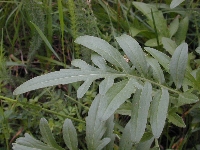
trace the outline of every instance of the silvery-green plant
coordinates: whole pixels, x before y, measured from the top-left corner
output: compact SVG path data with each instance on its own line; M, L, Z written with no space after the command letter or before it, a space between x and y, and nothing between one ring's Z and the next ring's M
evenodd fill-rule
M101 79L99 86L99 92L93 101L86 118L86 143L89 150L113 149L115 136L113 132L114 125L113 121L115 112L126 103L130 103L131 105L129 114L131 118L124 128L123 133L120 139L119 150L130 150L134 146L138 149L149 149L154 139L157 139L161 136L167 117L168 121L180 127L185 127L184 122L177 112L176 108L185 104L190 104L198 101L198 97L191 92L195 89L200 89L195 83L195 78L187 71L188 49L188 45L183 43L176 47L172 54L171 58L162 52L150 47L144 47L144 51L136 40L125 34L116 38L116 40L123 51L130 61L128 63L118 50L105 41L96 37L86 35L77 38L75 42L84 46L95 52L91 57L94 66L91 65L80 59L76 59L72 61L72 65L80 69L64 69L36 77L24 83L17 88L13 93L16 95L41 88L62 84L67 84L80 81L84 81L77 91L77 97L82 98L87 91L94 80ZM48 126L47 121L43 118L40 122L40 128L43 139L46 144L32 138L29 134L25 134L25 137L18 138L13 145L13 149L39 149L62 149L55 141ZM63 138L68 148L72 150L78 149L78 144L77 133L70 119L66 119L63 128ZM147 132L153 133L145 141L143 138ZM165 75L169 75L172 77L166 80ZM189 89L190 85L194 89Z

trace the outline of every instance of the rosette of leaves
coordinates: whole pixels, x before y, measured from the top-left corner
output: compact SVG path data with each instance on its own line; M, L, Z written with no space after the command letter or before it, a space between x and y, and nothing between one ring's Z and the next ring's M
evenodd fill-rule
M94 65L94 66L88 64L84 61L79 59L72 60L72 65L81 69L62 69L58 71L39 76L32 79L19 86L14 92L15 95L42 88L62 84L67 84L80 81L84 81L77 91L77 97L82 98L87 91L94 80L101 79L99 86L99 93L95 98L91 106L86 119L86 142L89 149L108 149L113 146L114 141L113 126L113 115L117 109L127 101L132 102L130 120L125 127L120 140L119 149L124 149L129 150L134 145L142 149L142 148L149 149L154 139L158 139L162 132L167 118L172 123L180 127L185 127L184 121L177 113L176 108L182 105L194 103L198 101L198 97L192 93L192 90L198 88L195 84L195 78L188 72L186 68L188 57L188 45L185 43L180 44L175 50L171 58L165 54L155 49L149 47L145 47L146 52L142 49L137 41L130 36L125 34L119 37L116 37L116 40L130 61L131 62L127 62L118 50L105 41L96 37L86 35L77 38L75 42L84 46L97 53L92 55L91 59ZM183 86L193 87L193 89L182 90ZM145 137L147 132L151 132L151 136ZM165 78L166 75L171 76L171 78L167 80ZM170 87L169 82L174 84ZM146 126L150 123L150 128ZM187 83L183 81L187 79ZM15 146L21 144L17 143Z

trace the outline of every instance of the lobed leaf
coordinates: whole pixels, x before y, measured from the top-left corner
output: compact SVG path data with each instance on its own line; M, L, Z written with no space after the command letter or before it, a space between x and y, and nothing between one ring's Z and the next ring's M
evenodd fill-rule
M110 141L110 139L108 138L101 139L104 134L106 130L105 121L102 121L99 117L99 112L101 108L100 106L100 102L102 97L102 95L98 94L93 101L88 113L88 117L86 117L86 141L88 149L99 149L105 147Z
M185 43L183 43L177 47L173 55L172 56L170 63L170 73L175 84L177 89L178 89L182 86L185 74L187 61L188 57L188 45Z
M150 122L152 130L152 132L155 138L159 138L162 132L164 127L167 114L169 102L169 95L168 90L162 88L162 91L157 92L155 95L151 104L150 112L151 112L150 118Z
M93 81L100 78L105 78L113 75L117 77L118 76L125 76L125 74L114 74L109 72L105 72L101 70L95 71L91 71L76 69L62 69L59 71L52 72L44 75L39 76L29 80L18 87L13 93L15 95L20 94L33 90L46 87L51 86L62 84L67 84L80 81L85 81L88 79L92 80Z
M150 83L146 82L143 89L142 88L142 93L141 90L136 90L136 92L133 99L133 103L131 117L130 123L131 127L132 142L135 143L139 143L145 131L147 120L149 108L150 107L150 103L152 100L152 87Z
M147 68L147 63L145 57L145 56L142 49L137 41L130 36L128 35L123 34L125 35L119 36L121 37L116 37L116 39L120 46L128 57L133 64L139 72L145 74L143 75L147 75L148 67Z
M55 148L59 150L63 150L56 142L49 127L47 120L45 118L41 118L39 126L41 134L43 138L44 142L48 143L46 144L48 145Z
M63 126L63 138L65 143L70 150L78 150L78 144L77 133L75 128L71 120L70 119L66 119Z
M49 145L47 145L38 140L37 140L29 135L28 133L25 133L25 137L23 137L17 138L16 142L11 145L13 145L12 149L13 147L13 150L42 150L40 149L45 150L59 150L56 148L52 147Z
M108 43L102 39L92 36L84 35L86 36L81 36L76 39L75 42L84 46L94 51L100 55L109 62L113 64L118 67L122 68L124 72L128 73L130 72L130 68L128 64L124 59L118 50L116 49Z

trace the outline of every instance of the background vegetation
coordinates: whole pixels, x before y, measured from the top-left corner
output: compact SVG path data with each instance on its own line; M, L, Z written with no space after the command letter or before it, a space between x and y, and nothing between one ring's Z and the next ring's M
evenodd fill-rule
M120 48L115 39L125 33L133 37L139 43L142 48L146 46L154 48L170 57L172 56L175 49L184 41L188 44L188 55L187 68L183 86L177 88L177 84L173 83L173 79L163 66L161 67L165 77L165 85L178 91L192 93L193 95L188 94L186 101L181 104L173 102L177 97L173 94L170 95L170 102L171 106L168 109L168 117L164 128L160 138L151 144L151 148L170 149L200 149L200 139L199 135L200 123L199 87L200 83L199 59L200 51L200 11L199 0L184 1L182 4L172 9L170 8L171 0L161 0L143 1L144 4L150 4L152 9L145 9L130 0L72 0L64 1L60 0L56 1L52 0L9 0L5 1L0 1L0 28L1 26L0 60L0 149L11 149L13 144L18 137L22 137L26 133L32 134L36 138L42 140L39 125L39 120L45 117L56 141L62 148L66 148L62 135L62 129L65 119L68 118L72 120L77 132L79 149L88 149L85 141L86 131L85 119L92 102L98 93L99 85L102 80L97 80L93 82L89 89L82 98L77 98L77 91L82 82L78 82L66 85L59 85L29 92L15 96L13 95L13 91L20 85L26 81L34 77L62 69L74 69L71 65L72 60L77 59L81 59L94 66L91 60L92 51L86 47L78 44L74 42L77 37L85 35L95 36L105 40L119 50L129 64L131 63L129 59ZM114 149L118 149L123 130L125 126L130 119L130 110L128 101L118 109L114 116L114 128L115 140ZM109 63L107 64L117 70L117 67ZM143 136L144 141L151 139ZM160 13L155 13L154 7ZM145 136L152 135L147 133ZM147 128L150 128L148 123Z

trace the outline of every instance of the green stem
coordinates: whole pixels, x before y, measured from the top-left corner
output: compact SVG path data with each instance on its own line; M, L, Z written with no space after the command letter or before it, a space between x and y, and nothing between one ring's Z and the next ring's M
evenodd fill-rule
M74 118L70 116L61 114L54 111L43 108L41 108L41 110L52 114L67 118L78 122L84 123L86 122L79 119ZM0 99L4 99L6 101L13 103L19 103L23 105L25 104L19 102L19 101L6 97L2 96L0 96Z
M81 106L88 110L89 110L89 108L81 103L75 99L65 94L64 94L66 97L73 101L77 103Z
M146 81L158 86L166 89L174 93L180 94L182 93L178 91L163 85L148 79L140 77L133 75L128 75L128 77L131 77L142 80L142 81Z

